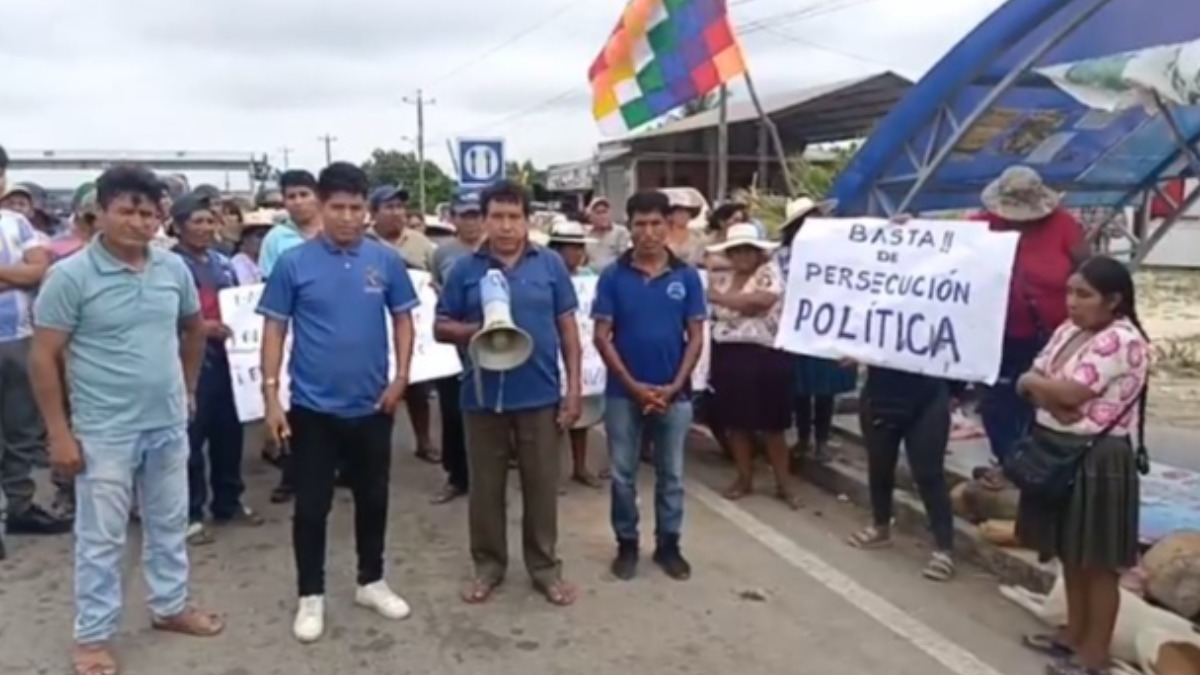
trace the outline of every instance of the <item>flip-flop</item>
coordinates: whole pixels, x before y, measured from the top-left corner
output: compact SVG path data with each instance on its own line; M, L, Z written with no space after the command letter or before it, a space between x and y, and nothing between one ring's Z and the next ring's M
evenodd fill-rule
M890 532L875 526L868 526L855 532L848 538L847 542L851 547L863 550L871 550L889 547L892 543Z
M474 579L461 590L460 597L465 603L473 605L480 605L488 602L501 583L499 582L492 582L482 579Z
M217 614L202 611L194 607L189 606L182 612L172 617L157 617L152 620L152 628L159 631L173 633L195 637L213 637L224 631L225 621Z
M604 488L604 483L596 476L589 474L574 474L571 478L572 481L586 487L598 490Z
M1074 654L1074 650L1062 642L1054 634L1031 634L1021 637L1021 644L1027 649L1052 658L1067 658Z
M548 602L557 607L565 607L573 605L578 599L577 589L571 584L563 580L559 580L548 584L535 584L535 588L543 595Z
M73 671L75 675L119 675L119 666L110 648L106 645L87 647L76 646L72 658Z
M753 493L753 489L742 484L736 483L722 492L722 496L729 501L737 501Z

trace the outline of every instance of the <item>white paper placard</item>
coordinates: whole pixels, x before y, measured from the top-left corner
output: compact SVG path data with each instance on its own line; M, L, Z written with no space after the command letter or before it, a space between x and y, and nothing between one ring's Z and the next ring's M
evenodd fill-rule
M234 335L227 343L236 404L241 421L246 422L262 418L264 413L261 385L260 355L263 318L255 312L263 290L263 284L223 289L219 295L222 319ZM458 353L453 346L436 342L432 336L437 299L429 273L421 271L408 271L420 304L413 312L415 336L409 380L414 383L438 379L459 373L462 369ZM280 399L285 408L289 405L289 388L287 365L291 349L289 331L280 377ZM389 315L388 332L389 377L394 374L393 338Z
M1013 260L1019 234L991 232L985 223L974 221L912 220L900 225L880 219L809 219L793 243L785 301L776 346L790 352L834 359L850 358L861 363L958 380L993 383L999 371Z

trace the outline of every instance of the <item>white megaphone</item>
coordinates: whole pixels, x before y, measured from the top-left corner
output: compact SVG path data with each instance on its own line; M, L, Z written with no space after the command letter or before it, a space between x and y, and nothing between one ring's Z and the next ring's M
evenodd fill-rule
M477 369L499 372L509 371L520 366L531 357L534 342L528 333L515 325L511 317L510 302L510 290L506 279L500 270L489 270L480 283L480 293L484 316L482 328L471 339L468 345L468 355Z

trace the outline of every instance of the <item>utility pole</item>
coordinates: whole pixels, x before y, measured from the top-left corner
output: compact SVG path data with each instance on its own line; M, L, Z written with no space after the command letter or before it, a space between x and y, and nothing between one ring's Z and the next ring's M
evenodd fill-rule
M279 149L282 155L282 168L287 171L290 167L290 154L293 149L286 146Z
M416 106L417 118L417 137L416 141L418 166L418 203L422 214L426 214L425 144L424 106L437 104L434 99L424 97L422 90L418 89L414 97L404 97L404 103Z
M338 140L337 138L327 133L324 135L317 138L324 143L326 165L332 164L332 143Z

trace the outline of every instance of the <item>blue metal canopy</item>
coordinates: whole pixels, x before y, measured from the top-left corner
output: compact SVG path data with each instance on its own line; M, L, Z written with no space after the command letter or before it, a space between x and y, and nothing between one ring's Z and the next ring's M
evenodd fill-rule
M1038 71L1051 66L1195 40L1200 36L1200 0L1008 0L941 59L878 126L836 181L831 195L839 200L839 212L848 215L909 213L978 208L981 189L1009 165L1026 164L1037 168L1049 184L1067 193L1066 205L1118 207L1140 203L1166 179L1199 174L1200 157L1194 149L1200 138L1200 106L1165 103L1107 111L1084 105ZM1162 234L1155 232L1150 241L1134 243L1140 249L1153 245ZM1200 198L1195 193L1176 205L1178 211Z

